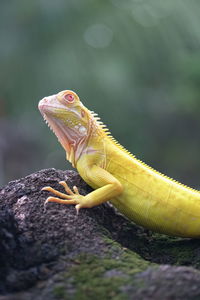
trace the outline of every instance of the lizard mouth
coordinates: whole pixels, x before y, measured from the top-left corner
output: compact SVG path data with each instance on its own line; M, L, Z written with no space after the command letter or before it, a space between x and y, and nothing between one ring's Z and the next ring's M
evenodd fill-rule
M55 109L64 109L65 111L66 107L63 104L58 101L57 96L58 95L52 95L47 97L46 97L39 101L38 105L38 109L39 109L42 115L44 114L42 113L49 113L55 111Z

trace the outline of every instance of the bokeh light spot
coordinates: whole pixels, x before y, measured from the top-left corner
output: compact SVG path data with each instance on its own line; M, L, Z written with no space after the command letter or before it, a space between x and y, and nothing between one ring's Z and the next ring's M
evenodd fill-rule
M113 37L113 33L111 29L105 25L103 24L95 24L87 28L84 34L84 39L86 43L92 47L97 48L104 48L109 46L111 42Z

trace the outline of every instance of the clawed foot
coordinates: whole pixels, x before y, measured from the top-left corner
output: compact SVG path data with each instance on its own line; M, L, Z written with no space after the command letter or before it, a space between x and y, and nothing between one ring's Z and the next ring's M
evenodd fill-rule
M81 207L83 207L83 200L84 196L80 195L77 187L75 186L73 187L73 191L71 190L65 181L60 181L59 184L63 186L67 194L60 192L59 191L52 188L53 187L47 186L42 188L42 191L47 191L51 192L57 196L59 197L53 197L51 196L46 199L45 204L45 205L49 202L55 202L63 204L74 204L78 215L78 213Z

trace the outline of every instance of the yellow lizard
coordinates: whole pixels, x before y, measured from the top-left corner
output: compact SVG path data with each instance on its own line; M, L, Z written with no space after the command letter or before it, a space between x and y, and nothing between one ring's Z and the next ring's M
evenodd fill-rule
M43 98L39 103L39 109L44 118L57 137L66 152L66 157L78 171L82 178L95 190L85 196L80 195L77 187L73 187L73 192L68 186L66 182L62 181L59 183L64 186L66 193L62 193L48 186L42 189L53 193L58 197L48 197L46 202L56 202L66 204L74 204L78 213L80 208L89 208L100 204L104 202L109 201L122 213L131 220L138 224L151 230L170 235L176 236L200 238L200 192L175 181L161 174L137 159L119 144L111 135L96 114L86 108L80 100L77 94L70 90L66 90L51 96Z

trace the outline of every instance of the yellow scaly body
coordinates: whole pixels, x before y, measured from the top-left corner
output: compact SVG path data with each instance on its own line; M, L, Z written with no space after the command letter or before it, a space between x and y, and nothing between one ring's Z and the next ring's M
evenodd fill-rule
M109 201L123 214L136 223L154 231L170 235L196 238L200 237L200 192L185 186L159 173L137 159L114 140L103 124L99 120L94 113L85 108L78 97L74 92L67 90L41 100L39 104L39 108L42 114L66 151L68 160L76 167L80 175L89 185L96 190L85 196L80 195L76 186L73 192L65 182L61 182L68 194L61 193L49 187L44 187L43 190L47 190L52 192L59 197L49 197L47 201L69 204L75 204L77 211L83 207L91 207Z

